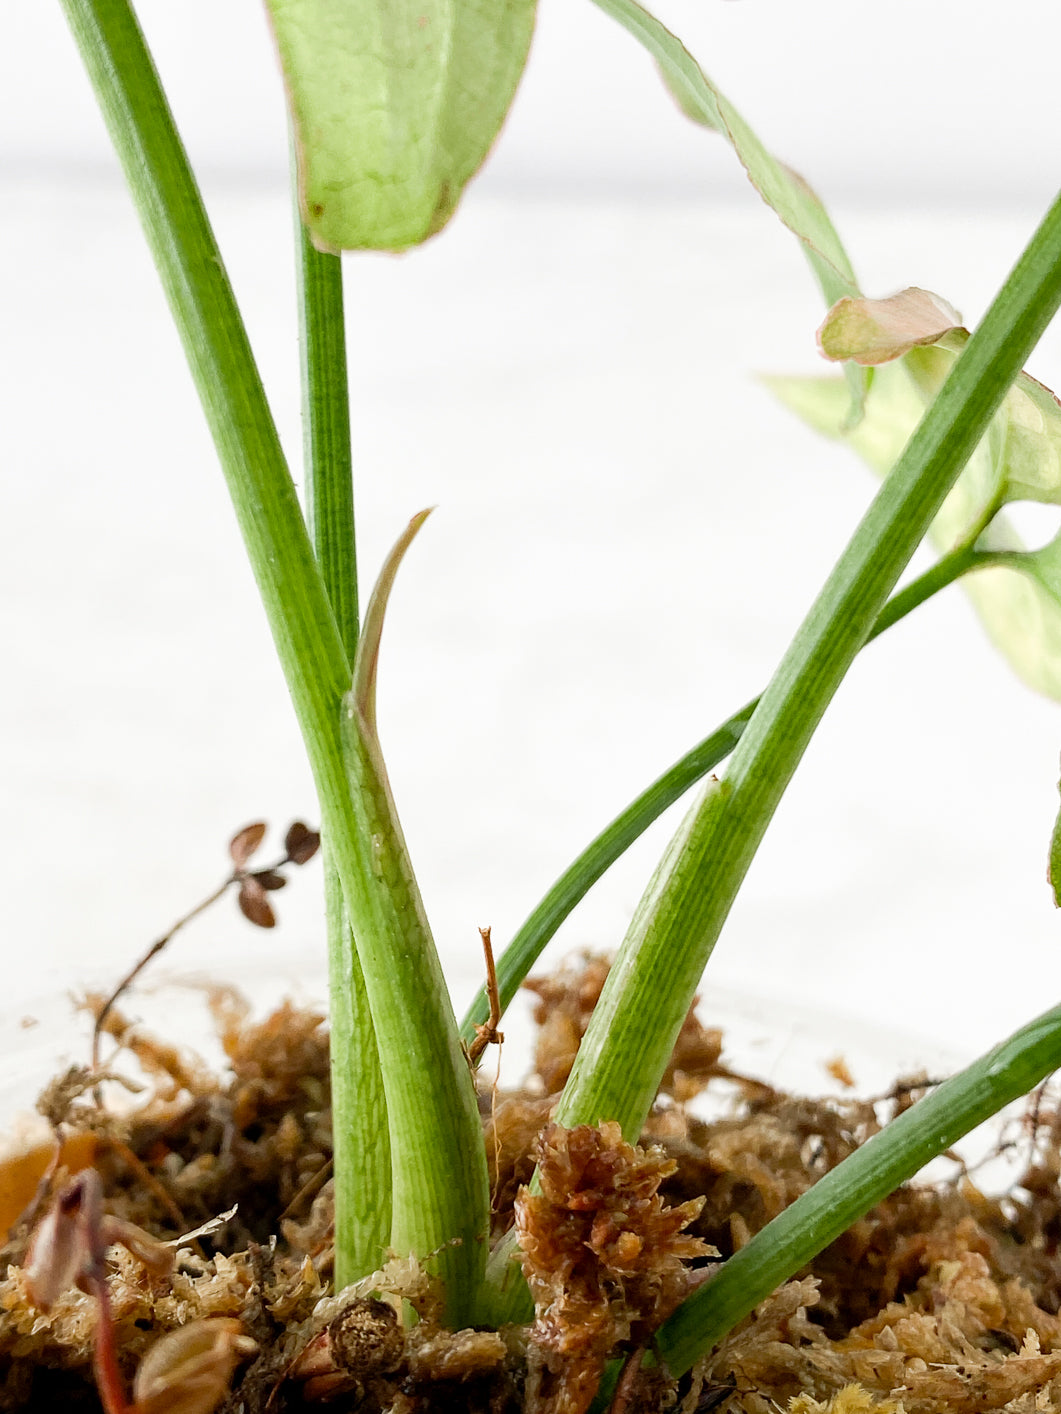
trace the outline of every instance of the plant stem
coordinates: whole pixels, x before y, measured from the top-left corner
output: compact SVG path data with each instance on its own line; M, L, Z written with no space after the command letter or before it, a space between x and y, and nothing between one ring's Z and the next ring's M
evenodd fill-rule
M359 620L353 480L341 257L317 251L299 215L296 199L295 209L302 386L303 429L307 516L316 557L349 663L353 664L359 633Z
M1056 1007L1037 1018L903 1113L809 1189L725 1262L718 1274L689 1298L657 1333L657 1353L673 1376L680 1376L709 1351L753 1308L875 1205L966 1134L1031 1089L1061 1064L1061 1007Z
M390 1236L390 1144L379 1055L367 995L336 864L326 843L323 851L324 891L329 967L332 1110L334 1121L336 1287L342 1287L379 1264ZM300 341L304 460L307 520L317 562L350 667L357 649L359 622L353 482L341 258L316 251L302 222L296 197L294 205Z
M734 750L759 702L758 696L741 708L669 768L614 819L566 869L521 926L497 962L497 975L502 1011L507 1007L538 957L570 913L607 870L660 815ZM888 600L866 642L870 642L940 590L985 561L985 555L974 550L971 541L956 548ZM462 1039L470 1046L479 1027L488 1021L490 1008L485 989L478 991L461 1024Z
M365 982L349 921L339 874L324 844L324 895L329 957L329 1015L334 1191L335 1286L337 1291L378 1267L389 1244L391 1227L391 1149L383 1078Z
M875 498L782 661L732 755L726 775L684 820L632 923L588 1027L555 1118L566 1126L617 1119L628 1139L638 1136L702 973L758 845L822 715L885 604L886 599L1022 365L1061 302L1061 197L1057 198Z
M380 885L373 875L372 845L351 795L341 739L342 699L350 684L349 660L314 555L241 319L168 105L128 0L62 0L134 196L211 429L305 743L320 799L322 827L351 918L365 915L365 898ZM392 957L382 941L359 933L356 939L376 1035L389 1116L374 1116L376 1133L390 1126L394 1183L423 1194L414 1250L425 1259L435 1252L451 1324L464 1325L478 1298L489 1209L486 1182L468 1187L437 1176L463 1172L470 1154L484 1155L473 1087L436 955ZM349 966L332 972L341 992L332 997L333 1012L354 1028L362 1024L364 1005ZM434 1124L437 1165L431 1166L412 1141L417 1129ZM338 1254L339 1271L360 1274L357 1254ZM359 1171L338 1177L354 1193L362 1187Z

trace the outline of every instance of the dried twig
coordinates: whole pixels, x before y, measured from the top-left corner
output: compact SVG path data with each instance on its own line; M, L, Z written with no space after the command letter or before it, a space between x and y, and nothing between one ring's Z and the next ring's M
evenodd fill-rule
M262 843L267 827L264 822L256 822L241 829L229 842L229 854L233 864L232 870L219 887L178 920L163 936L156 940L117 985L98 1012L93 1029L91 1063L93 1071L98 1070L100 1041L109 1015L118 1000L155 956L165 948L177 932L215 903L233 886L238 886L238 904L245 917L256 926L269 929L276 925L276 917L267 895L284 887L287 881L280 871L289 865L303 865L316 853L320 842L319 832L312 830L300 821L294 821L287 831L284 855L273 864L265 868L249 870L246 864Z
M502 1013L491 939L491 928L479 928L483 946L486 969L486 991L490 1009L487 1023L476 1025L476 1037L465 1050L472 1069L477 1067L488 1045L494 1044L500 1046L504 1040L504 1035L497 1029Z

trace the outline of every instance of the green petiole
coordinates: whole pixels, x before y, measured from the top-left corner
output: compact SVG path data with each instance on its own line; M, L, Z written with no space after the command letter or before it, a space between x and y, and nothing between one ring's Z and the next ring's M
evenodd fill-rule
M711 1350L747 1314L782 1282L797 1272L869 1210L969 1132L1030 1090L1061 1065L1061 1007L1055 1007L1037 1018L904 1112L803 1194L727 1260L717 1275L685 1302L657 1333L658 1355L673 1375L680 1375Z
M547 944L587 892L658 817L734 750L760 700L758 696L742 707L668 769L615 818L566 869L520 927L496 964L502 1010L507 1007ZM925 601L963 575L989 562L989 557L975 550L972 540L954 549L888 601L867 639L869 643ZM485 989L478 991L460 1026L465 1044L471 1044L478 1026L486 1022L490 1011Z
M355 1030L363 1029L366 999L371 1011L388 1114L369 1112L367 1132L390 1133L392 1210L389 1242L426 1258L436 1251L451 1323L463 1325L476 1313L484 1256L481 1238L488 1223L488 1194L473 1084L457 1036L456 1024L429 935L414 952L403 946L397 955L361 921L371 920L380 884L374 872L374 844L351 788L343 729L351 665L317 563L235 299L161 85L128 0L62 0L133 194L208 421L302 732L321 805L322 830L353 927L365 987L359 989L357 965L350 954L331 967L333 1013ZM362 1194L378 1177L373 1144L339 1180L349 1194ZM387 1194L373 1191L368 1211L352 1232L382 1231ZM365 1252L339 1249L335 1265L341 1282L365 1272ZM378 1102L379 1087L358 1103Z

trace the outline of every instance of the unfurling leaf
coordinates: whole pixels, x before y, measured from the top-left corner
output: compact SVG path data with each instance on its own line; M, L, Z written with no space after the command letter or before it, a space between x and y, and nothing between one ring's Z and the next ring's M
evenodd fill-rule
M264 838L267 827L264 822L256 822L241 829L229 842L229 853L234 865L238 869L243 868L260 846Z
M489 1221L489 1184L474 1085L449 1006L441 968L392 794L377 730L376 683L382 632L388 601L403 557L429 512L423 511L410 521L385 561L366 608L348 692L343 697L341 726L344 757L355 810L356 832L351 842L357 863L342 883L351 930L361 953L385 1086L394 1181L390 1246L397 1252L417 1254L442 1281L448 1323L473 1325L474 1295L483 1279ZM423 1004L429 996L446 998L446 1013ZM430 1133L431 1161L427 1172L423 1160L425 1135Z
M316 244L322 250L364 249L401 250L420 243L442 228L454 212L464 187L482 163L506 115L525 64L534 24L535 0L295 0L266 0L284 73L295 138L302 217Z
M862 366L874 366L894 360L918 346L936 343L950 330L960 327L962 318L946 301L928 291L913 287L881 300L842 298L833 305L818 331L818 343L823 354L832 361L852 360Z
M262 884L253 876L248 876L241 881L238 896L238 905L244 916L252 923L261 928L270 929L276 925L276 918Z
M306 826L302 821L294 821L288 830L285 839L285 850L288 860L297 865L303 865L315 855L320 845L320 834Z

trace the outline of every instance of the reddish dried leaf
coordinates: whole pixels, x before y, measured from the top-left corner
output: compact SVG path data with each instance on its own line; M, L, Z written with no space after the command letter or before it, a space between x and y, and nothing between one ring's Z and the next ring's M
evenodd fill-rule
M243 828L232 837L229 844L230 857L237 869L244 867L247 862L260 846L265 835L267 827L264 822L255 822Z
M294 821L290 827L285 838L285 848L288 859L297 865L302 865L314 856L320 846L320 833L312 830L300 821Z
M254 876L249 876L241 882L238 897L238 903L241 911L249 921L259 927L268 929L275 926L276 918L272 908L268 901L265 890Z
M251 876L262 888L268 892L278 891L286 886L287 880L274 870L258 870Z

